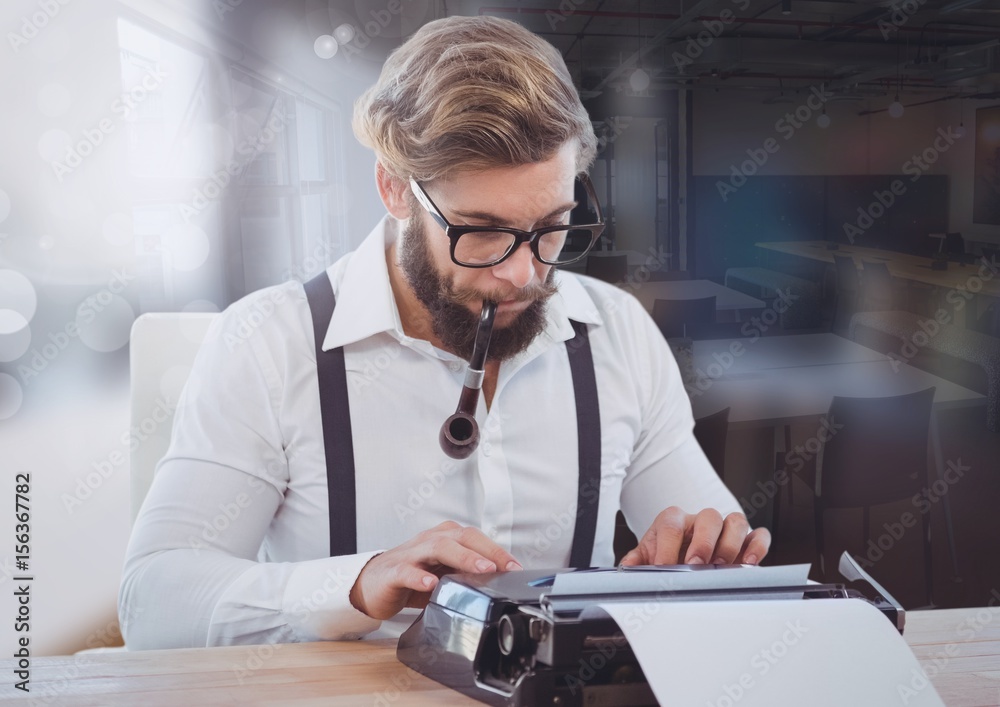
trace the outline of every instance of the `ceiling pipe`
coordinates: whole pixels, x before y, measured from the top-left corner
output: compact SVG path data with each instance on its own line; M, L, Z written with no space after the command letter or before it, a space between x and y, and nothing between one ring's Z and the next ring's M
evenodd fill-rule
M800 20L734 17L730 24L755 24L796 27L801 33L802 27L814 27L861 30L866 31L883 31L877 24L842 23L813 20ZM592 17L601 17L621 19L632 19L641 18L675 20L688 15L654 13L574 10L571 14ZM554 13L559 14L557 10L541 8L495 7L481 7L477 13L481 15L490 13L523 14L539 14ZM942 29L935 30L944 34L963 34L996 37L996 31L968 29ZM688 22L718 21L718 16L700 15L689 18ZM900 32L920 32L924 30L920 27L910 27L905 24L894 29Z
M592 90L598 91L639 64L644 56L650 53L672 37L674 32L697 19L701 11L715 4L717 0L700 0L685 13L672 22L644 45L635 53L629 57L600 81Z
M965 97L960 94L953 94L947 96L906 104L902 107L909 108L947 101ZM856 114L859 116L863 116L887 112L888 108L878 109L861 111Z
M905 61L893 66L882 67L851 76L838 79L831 82L829 86L830 90L837 90L855 84L899 74L909 68L918 68L916 61ZM940 55L935 59L939 62L952 58L990 49L1000 44L1000 38L994 40L954 49Z

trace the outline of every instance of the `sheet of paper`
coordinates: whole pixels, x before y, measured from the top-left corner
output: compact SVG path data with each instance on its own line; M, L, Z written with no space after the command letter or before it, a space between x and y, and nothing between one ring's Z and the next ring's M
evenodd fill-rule
M810 564L762 567L724 566L699 566L693 569L676 571L657 569L646 570L632 569L617 571L593 571L571 572L556 575L549 596L573 594L635 592L665 592L687 590L800 586L806 583Z
M695 707L780 707L788 705L875 707L900 704L909 707L943 707L943 703L911 651L890 621L869 603L849 598L783 601L602 603L600 607L616 620L632 646L658 701L664 705L689 705Z

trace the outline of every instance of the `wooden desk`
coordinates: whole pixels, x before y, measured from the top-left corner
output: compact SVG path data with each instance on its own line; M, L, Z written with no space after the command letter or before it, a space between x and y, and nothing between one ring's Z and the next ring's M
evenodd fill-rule
M892 277L919 282L948 289L959 289L1000 297L1000 274L992 274L987 270L981 275L982 261L962 267L955 263L948 263L948 269L942 272L930 269L930 258L911 254L852 245L842 245L836 250L827 250L827 241L793 241L789 242L761 242L754 244L760 248L833 264L835 255L848 255L854 258L856 267L861 267L861 261L885 262Z
M671 299L678 300L716 297L716 311L731 311L763 309L766 305L763 301L709 280L678 280L676 281L654 281L646 282L636 287L632 284L627 284L626 288L634 294L647 311L651 312L656 299Z
M0 699L39 699L39 704L112 705L302 705L346 706L369 705L481 705L406 668L395 659L395 641L391 640L319 643L107 653L33 659L30 695L14 689L11 683L13 660L0 661L4 682L0 687ZM948 707L979 707L1000 704L1000 606L989 609L957 609L908 613L905 637Z

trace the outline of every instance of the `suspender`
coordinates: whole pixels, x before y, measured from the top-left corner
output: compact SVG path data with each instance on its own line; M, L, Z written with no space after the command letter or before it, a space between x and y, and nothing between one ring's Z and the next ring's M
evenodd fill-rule
M357 554L357 539L355 468L344 351L342 347L323 352L322 345L336 302L328 275L325 271L304 284L313 325L327 473L330 522L330 556ZM600 489L601 434L597 387L592 354L586 325L572 320L575 336L566 343L576 402L579 470L577 516L570 556L570 567L590 567L595 538Z
M322 345L335 305L335 297L327 273L322 272L304 285L311 311L314 333L321 412L325 451L330 522L330 556L357 554L355 467L344 350L341 346L324 353Z
M578 453L579 475L576 520L569 565L571 567L590 567L596 532L600 488L601 462L601 430L597 388L592 354L586 325L572 320L575 336L566 345L574 388L578 438Z

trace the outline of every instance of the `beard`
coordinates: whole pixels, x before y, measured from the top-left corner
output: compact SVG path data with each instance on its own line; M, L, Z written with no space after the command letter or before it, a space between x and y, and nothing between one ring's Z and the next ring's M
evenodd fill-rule
M550 270L544 283L510 293L500 291L484 292L473 290L456 290L453 279L442 275L433 263L427 241L427 234L420 218L409 218L406 223L399 246L399 259L401 270L414 293L430 314L433 332L447 349L466 360L471 359L481 313L468 310L467 305L479 303L487 299L495 301L530 301L529 305L510 323L500 328L498 321L493 330L488 352L488 359L503 361L511 358L524 351L543 330L546 322L545 315L547 300L558 290L553 281L554 269ZM412 213L421 213L415 201L411 205Z

